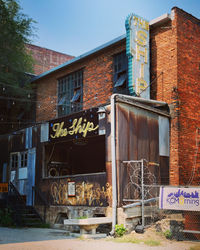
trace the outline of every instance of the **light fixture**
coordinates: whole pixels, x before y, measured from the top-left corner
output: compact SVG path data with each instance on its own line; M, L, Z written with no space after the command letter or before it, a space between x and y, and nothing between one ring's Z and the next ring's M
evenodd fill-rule
M105 118L105 115L110 113L104 106L103 107L99 107L97 112L99 116L99 119L101 119Z

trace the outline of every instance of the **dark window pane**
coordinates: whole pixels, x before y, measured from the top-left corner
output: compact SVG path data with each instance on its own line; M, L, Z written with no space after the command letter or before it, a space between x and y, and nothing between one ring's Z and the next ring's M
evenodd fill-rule
M115 55L114 58L114 70L113 74L114 88L113 90L115 93L128 94L127 79L127 74L128 60L125 51L124 51L120 53Z
M75 92L73 97L72 98L71 102L77 102L79 99L81 94L80 90L79 90Z
M125 85L126 79L126 74L122 74L117 80L114 86L115 87L123 87L124 83Z
M58 80L58 104L57 108L58 112L58 116L64 115L69 113L78 111L82 109L81 100L82 102L82 96L83 76L83 71L81 70L70 74L63 78ZM80 104L72 107L72 103L74 103L74 102L79 103Z

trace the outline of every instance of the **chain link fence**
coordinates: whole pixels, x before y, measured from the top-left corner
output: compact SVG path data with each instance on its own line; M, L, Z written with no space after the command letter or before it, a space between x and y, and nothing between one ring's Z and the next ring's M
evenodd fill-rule
M179 240L200 240L200 211L187 211L179 210L159 209L159 196L161 184L159 178L158 172L159 165L155 163L144 160L139 161L124 161L123 164L127 171L128 181L124 189L123 195L123 199L124 209L127 209L135 207L140 207L141 211L141 219L139 224L144 228L154 225L157 231L162 231L169 238L173 238Z

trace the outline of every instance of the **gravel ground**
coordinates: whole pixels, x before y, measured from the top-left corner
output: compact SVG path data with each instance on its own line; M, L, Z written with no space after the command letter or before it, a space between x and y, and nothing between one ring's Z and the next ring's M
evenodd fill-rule
M200 243L187 242L163 241L161 246L152 247L145 245L142 243L138 244L128 243L118 243L106 240L107 239L88 239L86 240L76 239L66 236L65 232L61 230L49 229L28 228L18 229L4 228L0 228L0 250L12 250L36 250L40 249L43 250L108 250L133 250L147 249L156 250L160 249L167 250L189 250L191 246L198 245L200 248Z

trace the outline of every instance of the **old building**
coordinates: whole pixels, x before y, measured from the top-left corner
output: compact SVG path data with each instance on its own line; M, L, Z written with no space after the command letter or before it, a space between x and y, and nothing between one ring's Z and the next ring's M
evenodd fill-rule
M84 215L95 216L117 214L118 222L131 223L131 219L125 217L122 206L137 198L139 190L135 193L129 185L131 178L130 161L135 161L143 159L147 162L149 184L199 185L199 149L200 119L198 105L200 100L198 83L200 76L199 66L200 56L199 41L200 35L199 20L175 6L170 13L149 22L141 18L133 15L127 16L126 27L126 34L85 54L73 59L34 78L33 82L36 87L36 125L27 129L9 136L8 142L9 150L1 160L1 165L5 167L1 178L11 180L26 198L27 204L35 205L41 212L44 206L40 198L40 192L48 204L47 220L54 224L61 217L69 218ZM142 181L138 179L133 181L137 187ZM133 30L131 24L137 28L137 32L130 34ZM151 189L146 198L150 198L150 194L156 195ZM129 39L132 35L136 36L134 42Z
M55 51L31 44L26 44L26 48L27 50L32 56L34 60L34 74L37 75L38 75L59 65L74 58L74 56L73 56Z

